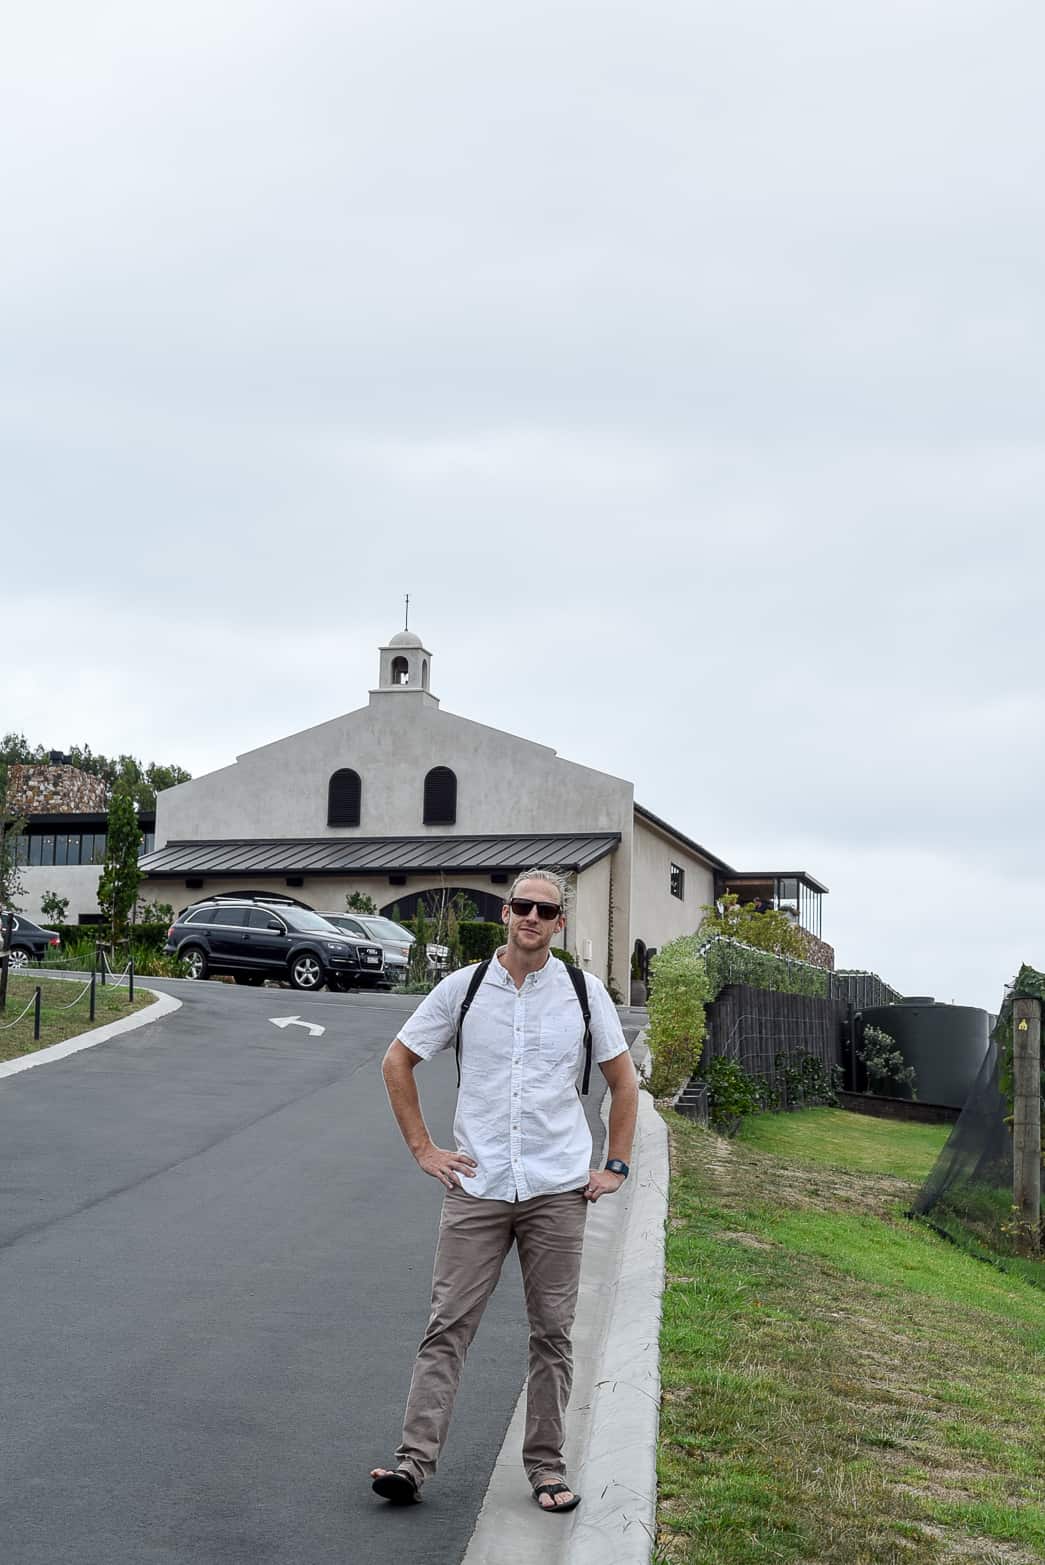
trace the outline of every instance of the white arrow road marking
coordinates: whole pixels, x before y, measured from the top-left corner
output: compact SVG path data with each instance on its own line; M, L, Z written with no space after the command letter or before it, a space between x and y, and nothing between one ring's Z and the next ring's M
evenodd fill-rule
M289 1025L299 1025L308 1029L310 1036L320 1036L326 1031L324 1026L306 1021L297 1016L286 1016L278 1018L270 1018L272 1024L284 1030Z

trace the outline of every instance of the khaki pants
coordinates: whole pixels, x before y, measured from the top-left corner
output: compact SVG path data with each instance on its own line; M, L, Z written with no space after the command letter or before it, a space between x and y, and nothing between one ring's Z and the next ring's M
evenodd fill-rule
M529 1322L529 1369L523 1463L531 1485L562 1478L565 1413L572 1382L572 1348L570 1336L576 1305L587 1204L580 1189L514 1203L477 1198L456 1189L444 1197L433 1277L431 1314L413 1372L396 1466L412 1475L419 1488L434 1470L447 1432L466 1354L513 1242L517 1243Z

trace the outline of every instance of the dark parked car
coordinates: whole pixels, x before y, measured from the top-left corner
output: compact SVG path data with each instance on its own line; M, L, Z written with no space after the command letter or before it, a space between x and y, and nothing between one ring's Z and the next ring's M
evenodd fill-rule
M17 968L40 962L49 949L57 949L61 945L60 937L53 931L39 926L26 919L23 914L15 913L12 919L10 962L11 968Z
M359 983L374 984L383 974L382 948L337 930L313 911L292 900L275 897L227 895L207 898L181 911L168 933L164 951L184 960L191 978L202 979L212 973L232 975L237 983L259 985L268 977L286 980L297 989L313 992L325 986L344 989Z

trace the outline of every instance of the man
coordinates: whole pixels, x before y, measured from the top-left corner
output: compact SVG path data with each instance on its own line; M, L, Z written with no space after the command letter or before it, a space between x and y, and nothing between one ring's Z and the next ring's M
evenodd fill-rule
M564 1420L572 1379L572 1340L587 1205L619 1189L627 1175L638 1102L636 1075L615 1008L599 979L583 974L591 1017L592 1052L611 1090L607 1166L590 1170L592 1143L576 1083L585 1030L584 1016L566 966L549 950L564 925L564 881L558 872L535 868L518 877L501 912L508 934L476 991L461 1032L461 1081L454 1127L456 1151L434 1145L421 1112L414 1072L420 1062L456 1044L459 1016L476 968L451 973L427 996L387 1051L382 1067L390 1104L404 1139L421 1169L445 1187L433 1278L431 1315L414 1367L395 1470L374 1468L372 1489L393 1503L412 1503L435 1468L447 1432L464 1359L512 1243L518 1248L530 1328L527 1410L522 1459L534 1497L545 1511L571 1511L581 1500L565 1481Z

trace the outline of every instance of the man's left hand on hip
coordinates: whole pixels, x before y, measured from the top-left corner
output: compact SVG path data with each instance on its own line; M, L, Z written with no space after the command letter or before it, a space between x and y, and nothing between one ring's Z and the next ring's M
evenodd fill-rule
M597 1201L602 1195L617 1191L624 1182L624 1176L607 1170L589 1170L589 1182L582 1192L586 1200L593 1202Z

